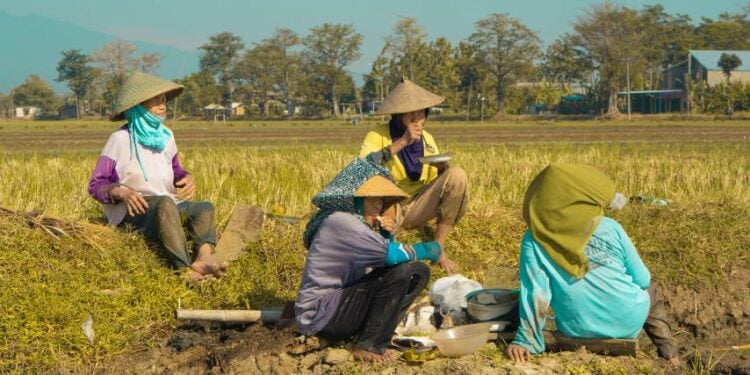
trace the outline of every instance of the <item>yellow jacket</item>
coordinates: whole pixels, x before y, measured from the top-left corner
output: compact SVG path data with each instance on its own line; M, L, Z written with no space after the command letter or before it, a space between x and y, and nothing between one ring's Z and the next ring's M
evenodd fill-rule
M398 186L403 190L413 196L438 177L438 168L423 163L422 175L418 181L412 181L408 176L404 167L397 154L393 154L391 160L384 164L390 171ZM389 128L389 124L384 124L368 132L361 147L360 154L360 158L365 158L373 152L377 152L392 144ZM439 150L433 138L427 131L423 130L424 156L430 156L439 154Z

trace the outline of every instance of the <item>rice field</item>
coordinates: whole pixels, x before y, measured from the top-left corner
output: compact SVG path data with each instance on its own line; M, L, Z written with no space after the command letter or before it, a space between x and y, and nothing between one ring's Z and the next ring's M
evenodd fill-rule
M633 204L614 216L624 224L657 280L689 286L723 283L731 266L748 267L750 242L746 223L750 208L750 121L645 121L633 122L557 122L455 123L427 122L442 151L452 151L456 157L452 163L466 169L471 185L470 210L449 241L446 248L460 263L465 275L481 281L495 267L516 265L518 242L524 229L519 210L527 184L539 170L553 161L578 162L594 165L613 178L618 190L626 195L651 195L674 202L666 207ZM111 358L153 345L176 324L172 315L178 299L191 308L259 308L294 298L304 257L301 235L305 224L291 225L266 219L261 241L233 266L225 280L191 288L170 273L137 236L98 226L87 238L55 238L14 218L0 218L0 262L6 265L0 279L0 372L40 372L55 368L106 370ZM288 216L307 217L314 211L308 200L359 152L359 143L373 122L354 127L343 122L258 122L211 124L200 122L175 123L174 128L183 166L196 177L199 199L215 203L219 228L223 227L236 203L254 204L266 211L281 210ZM100 206L86 193L86 185L101 147L117 125L92 122L0 122L0 207L21 211L36 211L66 220L101 224ZM80 324L91 314L98 338L90 344L81 333ZM419 238L420 232L407 233L407 238Z
M619 190L628 194L655 195L685 204L724 201L746 203L750 200L750 123L683 123L669 124L564 123L560 124L490 124L438 123L428 128L436 138L442 151L452 151L456 156L455 164L467 170L472 187L471 212L486 216L498 208L518 206L528 182L543 166L556 161L579 162L595 165L614 179ZM174 128L182 162L196 177L200 188L198 199L212 200L219 207L220 217L225 217L236 202L245 202L269 210L276 205L284 206L290 215L304 215L310 212L309 198L341 168L358 154L359 143L370 126L351 127L340 122L268 123L233 123L213 126L202 123L178 123ZM117 127L110 124L24 123L0 124L0 177L0 199L4 205L25 210L42 210L54 215L92 219L98 215L98 204L88 197L85 188L97 156L109 133Z

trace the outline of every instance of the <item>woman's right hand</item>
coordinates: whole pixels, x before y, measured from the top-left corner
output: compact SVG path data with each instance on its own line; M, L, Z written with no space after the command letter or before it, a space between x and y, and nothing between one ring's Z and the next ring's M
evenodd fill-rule
M423 124L416 122L407 126L402 138L408 146L421 140L422 138Z
M423 123L416 122L407 126L402 136L395 141L390 145L390 151L391 155L394 155L401 151L404 148L416 142L420 142L422 138L423 128Z
M447 257L445 253L441 253L438 262L439 266L449 275L453 275L459 273L459 268L457 263Z
M395 221L392 217L388 216L378 216L378 219L377 219L380 223L380 227L390 233L393 234L395 233L397 226Z
M148 204L141 194L131 189L124 186L117 186L110 191L111 196L117 201L126 203L128 210L128 214L131 216L141 215L146 213L146 209L148 208Z
M527 348L514 344L509 344L506 349L506 355L511 359L516 362L520 363L524 363L531 360L531 356Z

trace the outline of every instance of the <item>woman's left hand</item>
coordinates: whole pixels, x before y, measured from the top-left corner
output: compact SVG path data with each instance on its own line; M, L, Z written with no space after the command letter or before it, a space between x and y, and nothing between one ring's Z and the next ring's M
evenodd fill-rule
M187 174L184 178L176 182L175 185L179 189L177 194L180 199L187 201L191 201L195 196L196 189L194 179L191 174Z

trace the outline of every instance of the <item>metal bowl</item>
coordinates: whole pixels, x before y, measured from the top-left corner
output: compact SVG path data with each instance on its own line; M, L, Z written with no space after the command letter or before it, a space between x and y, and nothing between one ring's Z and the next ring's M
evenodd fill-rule
M445 163L451 160L453 156L451 152L448 152L443 154L437 155L419 157L418 159L421 163L433 165L431 164L438 164Z
M497 319L509 313L518 305L519 291L512 289L482 289L466 294L468 314L474 319L478 321L488 321Z

